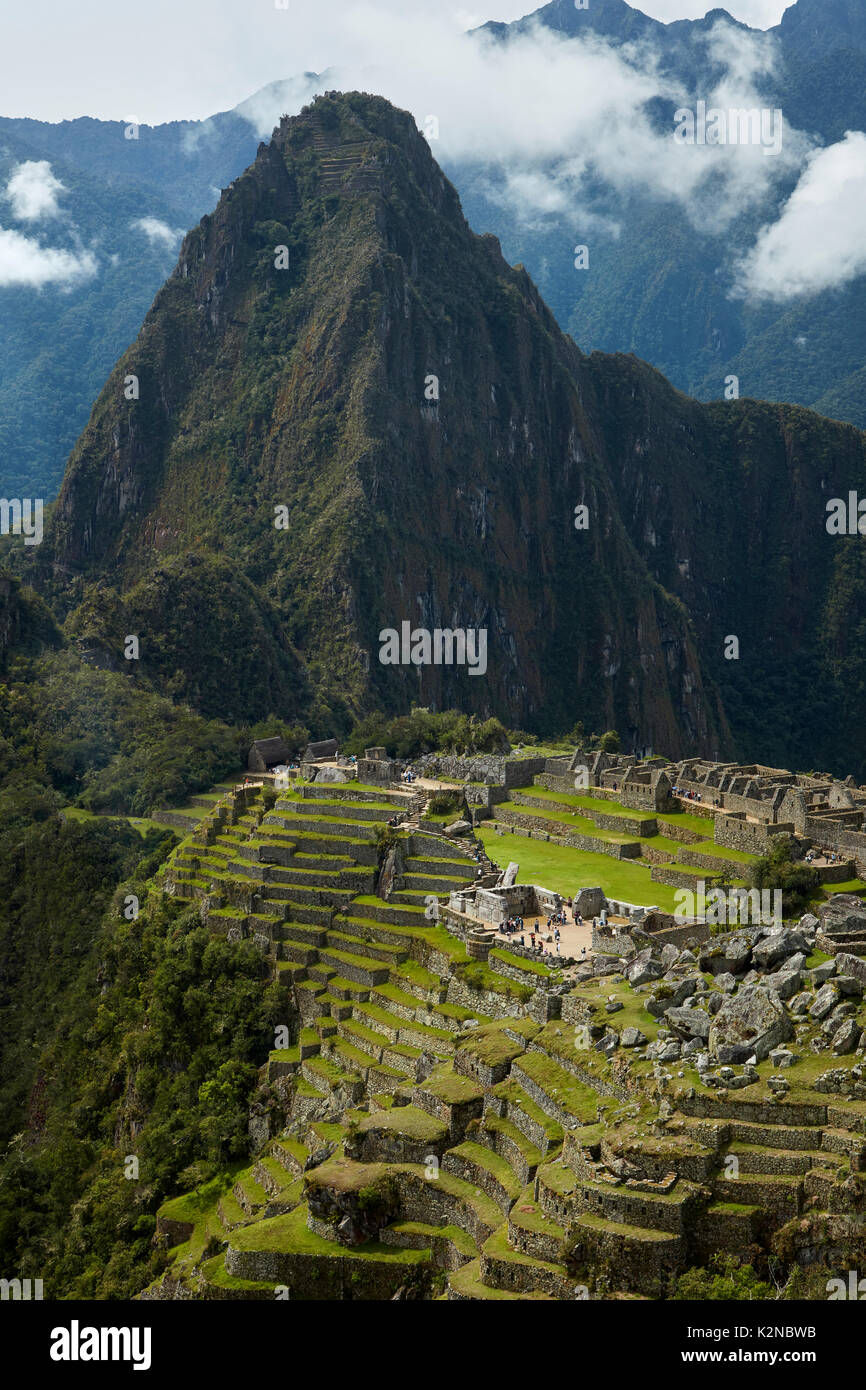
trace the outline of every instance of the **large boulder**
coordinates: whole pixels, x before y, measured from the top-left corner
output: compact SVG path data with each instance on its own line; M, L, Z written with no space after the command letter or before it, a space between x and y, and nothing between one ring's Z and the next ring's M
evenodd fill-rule
M810 1017L816 1021L820 1021L828 1016L838 1003L840 998L840 992L837 987L834 979L827 982L819 989L809 1010Z
M714 974L740 974L745 971L751 958L753 941L757 939L755 935L748 933L737 933L715 937L701 947L699 959L700 970Z
M861 957L846 953L838 953L835 958L835 964L836 970L840 976L848 976L853 977L866 987L866 958Z
M377 882L377 895L385 901L389 901L393 893L403 890L405 885L405 863L402 843L398 841L388 850L382 863Z
M807 971L806 978L811 982L814 987L818 988L836 974L837 967L836 958L832 958Z
M866 930L866 904L858 897L852 894L835 894L819 908L820 929L825 932L842 933Z
M600 887L587 887L579 890L573 900L573 909L586 917L592 918L599 915L604 906L605 900L604 890Z
M709 1037L711 1022L710 1015L700 1008L679 1008L669 1008L665 1013L665 1019L680 1036L705 1040Z
M802 971L798 969L791 970L785 967L773 973L764 976L762 982L765 987L777 993L781 999L792 998L800 990L802 982Z
M861 1031L859 1024L852 1018L848 1018L841 1025L834 1035L832 1042L833 1050L838 1056L853 1052L860 1041Z
M642 984L659 979L664 972L664 968L660 961L653 958L652 948L647 948L638 953L625 968L624 972L625 976L632 988L636 988Z
M316 769L314 780L317 783L345 784L352 780L353 772L343 770L342 768L331 766L321 766Z
M799 952L808 955L808 947L805 938L796 930L783 928L779 931L773 932L755 945L752 952L752 960L755 967L767 970L777 965L787 958Z
M743 985L737 994L727 998L712 1020L709 1037L710 1050L717 1053L722 1046L749 1048L759 1062L767 1057L771 1049L793 1037L794 1029L784 1005L776 993L759 985Z
M678 1008L689 997L696 994L706 986L702 976L689 976L678 982L660 980L653 993L647 1000L645 1006L648 1012L655 1017L661 1018L669 1008Z

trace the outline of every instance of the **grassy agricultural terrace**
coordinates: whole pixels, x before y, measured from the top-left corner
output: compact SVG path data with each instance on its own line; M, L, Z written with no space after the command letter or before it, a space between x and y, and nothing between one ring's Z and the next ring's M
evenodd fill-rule
M520 863L520 881L537 883L568 896L579 886L600 885L609 897L674 912L679 888L697 888L697 881L724 874L732 887L747 887L749 870L759 856L715 845L713 838L714 819L686 812L648 813L623 807L616 801L599 795L562 793L538 784L511 790L509 801L494 806L493 819L479 825L478 834L491 860L514 860ZM826 886L822 896L840 891L866 894L866 881L854 879ZM564 843L564 836L583 838L584 848ZM660 881L661 872L676 874L677 884ZM652 835L639 833L655 821L658 832ZM700 911L703 903L698 899L695 910Z
M657 1040L659 1021L620 975L568 984L539 964L491 955L487 964L470 960L462 943L425 915L425 905L475 876L469 842L455 843L421 817L411 793L313 784L273 801L256 789L224 796L175 851L167 871L166 891L199 904L212 929L257 939L268 971L285 989L287 1034L260 1067L270 1119L255 1131L251 1163L162 1205L157 1225L169 1265L144 1298L265 1299L380 1299L401 1296L480 1300L666 1297L682 1272L720 1250L769 1250L810 1203L834 1212L841 1186L866 1156L866 1101L837 1102L812 1088L829 1057L804 1058L793 1070L784 1104L772 1099L769 1060L748 1092L707 1094L687 1060L673 1085L671 1118L659 1129L657 1080L644 1048ZM639 1028L644 1045L607 1054L586 1045L589 1037ZM400 870L387 901L375 894L379 861L387 856ZM640 1179L616 1180L607 1165L622 1158ZM532 838L525 843L543 854L575 852ZM396 807L411 817L395 834L385 826ZM725 1175L733 1153L742 1177L735 1191ZM644 866L606 859L607 866L646 873ZM713 975L704 975L700 988L716 991Z

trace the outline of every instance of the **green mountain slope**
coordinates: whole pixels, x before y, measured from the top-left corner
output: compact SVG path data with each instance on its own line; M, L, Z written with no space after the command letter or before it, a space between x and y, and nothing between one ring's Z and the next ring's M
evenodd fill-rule
M280 130L182 247L178 266L153 306L138 339L111 375L70 462L49 537L30 560L39 583L106 662L132 670L143 687L170 689L211 716L226 681L226 707L235 721L301 713L311 694L352 716L414 703L458 707L541 731L568 727L578 715L620 730L630 745L725 753L858 767L866 751L853 699L863 658L842 636L856 622L861 585L858 541L826 534L825 501L864 483L864 437L807 412L742 401L705 407L680 395L655 371L631 357L583 356L557 326L525 272L506 265L493 238L476 238L413 121L381 99L355 95L322 98ZM382 666L379 633L402 623L488 631L488 667L482 679L459 666ZM122 635L140 636L140 660L122 662ZM741 660L724 659L729 635L741 641ZM589 529L575 530L575 507L589 507ZM123 382L135 375L141 398L127 401ZM427 399L435 375L440 399Z
M686 615L649 577L618 512L580 396L580 353L561 333L525 273L506 266L493 239L475 237L412 120L378 98L325 99L281 129L182 247L177 269L155 302L138 340L112 374L69 465L41 566L53 565L57 595L98 611L87 585L108 584L121 595L128 634L142 584L180 556L220 553L255 585L258 604L302 656L314 687L341 691L353 713L405 707L407 700L509 715L513 724L559 727L572 716L579 690L601 723L639 729L658 744L688 736L709 745L725 737L712 696L703 692ZM379 661L379 632L406 620L424 627L487 628L491 663L483 680L458 667L384 667ZM137 679L158 680L165 669L191 670L190 685L209 681L221 652L192 654L167 602L142 630ZM205 563L184 575L185 602L203 614L226 593ZM262 715L255 664L239 662L248 696L236 719ZM594 519L587 533L575 532L575 507L584 502ZM140 400L126 401L123 384L131 374L140 381ZM439 378L439 402L424 395L431 374ZM288 248L289 269L274 268L279 246ZM279 506L288 507L288 530L274 527Z

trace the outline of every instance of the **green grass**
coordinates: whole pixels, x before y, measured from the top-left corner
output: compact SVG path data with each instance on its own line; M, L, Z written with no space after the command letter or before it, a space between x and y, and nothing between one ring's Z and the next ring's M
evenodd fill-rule
M440 977L431 972L414 960L405 960L399 964L391 967L391 982L399 986L400 978L406 980L417 987L430 991L437 990L441 984Z
M717 858L744 864L752 864L757 862L759 856L748 853L726 848L718 845L709 840L707 843L702 843L687 845L684 848Z
M437 1226L415 1221L394 1221L388 1229L401 1235L426 1237L429 1243L436 1239L448 1239L461 1254L471 1257L476 1254L476 1245L472 1238L459 1227L452 1225Z
M494 1066L509 1062L524 1050L523 1045L506 1036L501 1027L489 1026L471 1032L460 1040L460 1049L470 1054L489 1066Z
M519 1067L562 1109L586 1125L596 1121L599 1098L596 1092L584 1084L540 1051L521 1054Z
M649 837L640 837L639 842L642 848L649 847L666 853L672 860L683 848L700 848L700 845L689 846L674 840L668 839L660 834Z
M512 812L523 816L540 818L550 823L550 833L556 833L557 827L562 827L563 830L593 838L605 843L617 844L630 843L639 837L633 834L619 833L597 826L595 822L564 807L548 809L511 802L505 802L497 805L496 812Z
M563 1131L558 1122L546 1114L527 1094L515 1080L507 1079L492 1089L492 1094L497 1097L507 1099L511 1106L519 1108L543 1130L550 1144L562 1143Z
M328 1256L352 1259L373 1259L387 1263L404 1264L420 1264L429 1260L429 1251L387 1246L377 1242L351 1247L327 1240L311 1232L306 1226L307 1206L302 1204L289 1214L258 1222L249 1227L233 1231L230 1237L231 1247L241 1250L270 1251Z
M680 812L660 813L655 816L656 820L675 827L681 827L692 830L708 838L712 839L714 831L714 819L700 816L690 813Z
M353 897L350 904L353 909L359 906L390 907L398 908L402 912L406 912L423 918L425 910L423 906L416 907L410 904L398 903L387 903L374 895L365 894ZM405 929L402 921L399 929Z
M715 876L712 871L706 868L677 863L666 866L677 872L688 876L696 881L711 879ZM730 882L733 887L749 887L745 879L731 878Z
M552 1301L550 1295L534 1290L518 1292L486 1286L481 1282L480 1259L476 1259L462 1266L459 1270L449 1273L448 1277L449 1285L468 1299L490 1301Z
M646 996L637 994L626 983L616 984L611 976L581 984L574 992L575 996L585 1000L595 1008L594 1022L607 1025L620 1034L626 1027L637 1027L652 1042L656 1038L659 1021L645 1010ZM606 1012L604 1006L611 996L623 1005L622 1009L612 1014ZM575 1037L575 1028L559 1023L564 1036Z
M272 1294L276 1283L240 1279L226 1273L223 1254L219 1254L204 1263L201 1267L203 1277L207 1284L223 1289L252 1292L257 1291L265 1292Z
M513 788L514 791L565 806L603 813L627 820L640 821L655 819L655 814L623 807L617 802L584 795L575 795L556 792L540 786Z
M419 925L393 924L374 921L376 928L403 938L408 948L413 940L422 941L456 962L468 960L468 952L463 942L451 933L440 923L431 921L428 925ZM339 930L345 922L347 931L351 929L352 922L368 922L372 920L354 916L341 916L336 921L335 928ZM377 903L382 906L386 905L380 899L358 898L352 900L351 906ZM411 912L417 911L410 905L400 903L393 906L408 907Z
M532 986L515 981L494 971L487 962L474 960L455 967L455 972L469 988L481 991L488 991L511 998L515 998L525 1003L530 999L533 992Z
M805 969L813 969L834 957L822 951L816 949L807 957Z
M408 1105L372 1113L361 1122L360 1129L362 1133L379 1130L385 1130L414 1139L432 1143L444 1140L448 1134L447 1126L416 1106Z
M822 885L823 892L823 896L829 897L836 893L849 893L862 896L866 895L866 881L858 878L836 883L829 883Z
M540 1260L515 1250L510 1244L508 1239L507 1228L503 1226L489 1237L484 1246L484 1253L507 1262L514 1262L533 1269L550 1272L562 1276L566 1274L565 1266Z
M471 1141L466 1141L453 1147L449 1152L482 1170L491 1174L513 1200L517 1199L522 1189L511 1165L503 1158L487 1147Z
M672 913L676 907L676 889L651 881L648 863L639 861L616 860L607 855L587 852L515 834L501 837L483 825L477 829L488 855L495 861L504 864L513 859L521 865L517 880L524 884L537 884L569 896L584 886L601 886L608 896L643 906L657 906Z
M443 1067L433 1071L421 1085L422 1089L431 1093L447 1104L456 1104L482 1098L484 1089L474 1080L454 1072L450 1067Z
M150 830L155 830L173 835L178 842L182 840L181 833L176 829L159 823L149 818L124 815L102 815L77 807L63 807L61 812L62 817L67 820L81 822L99 820L118 820L125 821L138 831L143 838Z
M495 948L489 952L490 957L499 961L519 971L546 978L550 977L553 973L550 968L537 961L512 954L505 949Z

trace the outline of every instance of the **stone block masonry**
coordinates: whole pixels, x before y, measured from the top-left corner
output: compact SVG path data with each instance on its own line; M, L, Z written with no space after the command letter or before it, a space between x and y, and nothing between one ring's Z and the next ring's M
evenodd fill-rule
M618 843L572 832L557 822L523 813L498 809L497 820L518 833L524 833L528 830L551 841L587 852L604 854L616 859L639 859L642 852L639 841Z
M747 821L743 813L717 815L714 826L714 842L722 847L760 856L766 855L779 835L793 835L794 828L792 823L772 824Z

